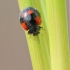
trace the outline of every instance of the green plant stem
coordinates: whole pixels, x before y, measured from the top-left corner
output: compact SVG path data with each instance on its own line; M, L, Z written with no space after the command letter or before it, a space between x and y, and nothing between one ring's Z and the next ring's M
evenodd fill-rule
M26 38L27 38L28 46L29 47L30 57L31 57L31 62L32 62L33 70L49 70L51 68L49 67L49 61L48 61L49 60L49 57L48 56L49 56L49 54L48 51L46 51L46 49L49 50L47 48L48 47L48 44L46 45L46 42L44 41L43 36L42 36L43 34L42 34L42 30L41 30L41 34L39 36L36 36L36 37L32 36L30 37L30 35L27 34L27 32L24 33L26 34ZM19 7L21 12L25 8L29 6L31 6L37 8L38 7L39 10L40 6L39 7L38 6L36 6L37 3L36 3L36 1L34 0L34 1L33 0L18 0ZM45 37L49 37L44 35ZM44 19L43 19L44 22ZM37 1L37 2L39 2ZM47 41L47 42L49 42ZM35 4L34 4L35 3ZM40 4L40 3L39 3ZM41 11L41 10L40 10ZM41 13L42 13L42 12ZM47 47L46 46L47 46ZM47 52L47 53L46 53Z
M45 69L46 70L50 70L50 59L49 46L49 41L48 34L46 26L46 20L44 19L46 19L45 15L47 14L43 13L46 11L46 8L43 8L47 6L46 5L43 1L44 0L30 0L32 1L32 5L40 11L41 16L42 20L42 24L40 25L44 28L40 30L39 41L40 39L40 43L41 47L40 45L41 49L43 58ZM44 12L44 10L45 10L45 11ZM43 31L43 29L44 29L44 30Z
M49 34L50 49L50 53L51 63L51 70L69 70L69 56L68 41L68 32L67 23L66 8L66 4L65 0L46 0L46 4L47 14L47 22L48 22L47 26Z
M30 36L32 37L30 39L29 36L26 36L27 38L29 49L31 59L32 63L33 70L45 70L43 59L42 54L40 43L38 35L37 37ZM30 40L28 40L29 37Z

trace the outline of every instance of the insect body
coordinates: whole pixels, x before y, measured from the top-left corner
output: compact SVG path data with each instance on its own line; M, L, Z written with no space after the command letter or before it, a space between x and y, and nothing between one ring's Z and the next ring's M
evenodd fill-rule
M37 9L30 7L26 8L20 13L20 21L21 25L24 29L25 30L29 31L28 32L28 34L33 34L33 36L37 36L40 32L40 29L43 28L39 25L41 25L41 17L39 11Z

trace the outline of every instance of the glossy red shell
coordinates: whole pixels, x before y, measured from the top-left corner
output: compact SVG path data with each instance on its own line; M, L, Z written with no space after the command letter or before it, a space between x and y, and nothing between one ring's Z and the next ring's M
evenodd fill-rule
M33 10L29 10L28 13L28 14L32 14L33 12Z
M21 25L23 29L24 28L26 30L28 30L28 27L27 27L25 22L24 21Z
M41 22L41 17L36 17L35 20L37 25L40 25L42 21Z

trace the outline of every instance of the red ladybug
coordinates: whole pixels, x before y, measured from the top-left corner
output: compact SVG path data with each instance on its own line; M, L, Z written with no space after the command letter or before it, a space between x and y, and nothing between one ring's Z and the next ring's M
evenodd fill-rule
M41 25L41 17L39 11L37 9L30 7L28 7L24 9L20 14L20 21L21 25L24 29L25 30L29 31L28 32L28 34L33 34L33 36L37 36L40 32L40 29L43 28L39 25Z

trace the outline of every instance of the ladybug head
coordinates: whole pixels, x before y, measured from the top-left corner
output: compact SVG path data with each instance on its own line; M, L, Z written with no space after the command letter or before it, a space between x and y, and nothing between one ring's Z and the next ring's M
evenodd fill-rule
M40 32L39 32L42 27L37 25L30 28L32 29L29 29L28 34L33 34L33 36L37 36Z

